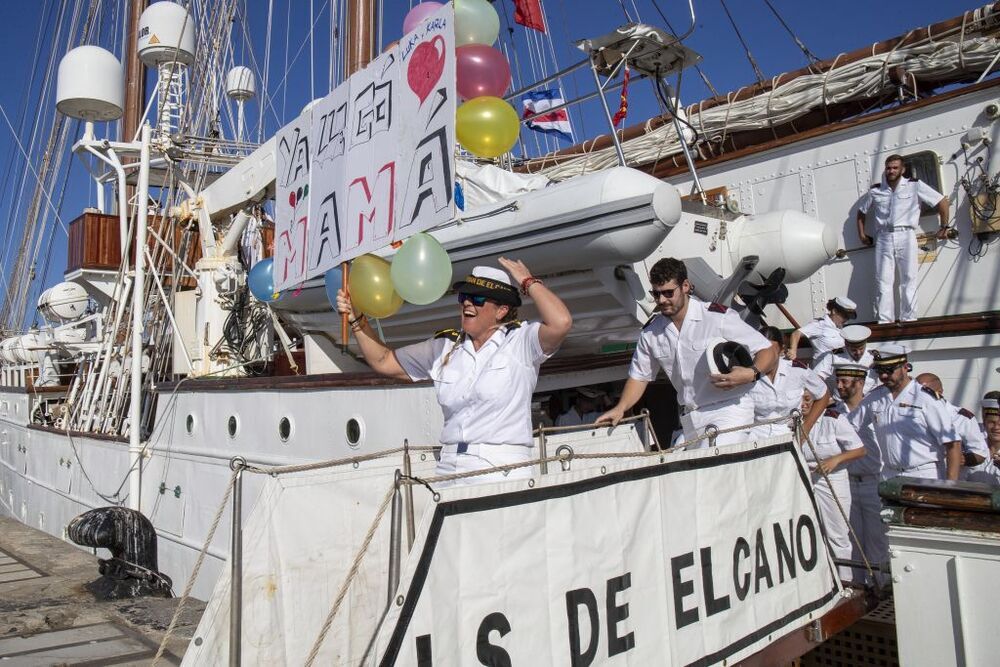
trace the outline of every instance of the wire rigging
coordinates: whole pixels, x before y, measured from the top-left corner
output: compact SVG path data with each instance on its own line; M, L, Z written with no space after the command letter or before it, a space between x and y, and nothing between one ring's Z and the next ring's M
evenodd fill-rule
M723 8L744 50L746 56L752 68L759 83L764 84L765 78L739 28L727 5L726 0L720 0Z

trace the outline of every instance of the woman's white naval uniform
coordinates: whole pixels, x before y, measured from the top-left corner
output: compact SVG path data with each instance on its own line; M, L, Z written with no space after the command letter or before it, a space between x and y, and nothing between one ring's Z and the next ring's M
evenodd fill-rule
M804 457L812 472L811 477L819 510L825 526L828 540L834 557L849 560L852 555L852 546L847 518L851 512L851 494L847 466L841 466L825 477L815 471L818 460L824 460L843 452L862 448L864 444L844 414L833 408L828 408L818 420L810 432L809 437L813 447L804 442L801 446ZM851 567L838 567L842 580L851 580ZM834 495L839 500L843 513L838 508Z
M823 362L824 358L834 350L844 348L846 344L841 331L827 314L802 326L799 330L809 341L813 351L811 367L815 368Z
M443 444L437 474L451 474L528 461L533 455L531 400L537 381L540 365L551 355L544 352L539 339L540 322L521 323L515 322L500 327L477 351L468 337L455 330L444 330L431 339L397 349L395 355L400 365L414 381L432 379L445 421L439 441ZM505 473L495 472L456 480L455 485L531 477L531 467L525 466Z
M743 321L737 313L720 304L706 303L691 297L679 331L669 317L656 313L643 327L628 372L630 378L647 382L654 381L661 367L677 393L685 439L691 441L704 434L709 425L721 430L745 426L746 429L720 434L715 442L719 446L743 442L748 439L753 417L753 407L749 395L752 385L747 384L726 390L714 386L711 381L706 352L709 340L718 338L743 344L752 356L771 345L766 338ZM701 439L693 447L709 447L709 439Z
M754 405L754 422L789 416L793 410L800 408L804 391L808 391L815 401L827 393L826 385L817 373L805 366L802 362L780 359L773 382L766 373L753 386L750 395ZM755 440L790 433L789 422L785 421L771 424L757 425L753 428L751 435Z
M1000 467L992 460L992 453L987 457L983 463L970 469L966 476L966 481L984 483L994 487L1000 487Z

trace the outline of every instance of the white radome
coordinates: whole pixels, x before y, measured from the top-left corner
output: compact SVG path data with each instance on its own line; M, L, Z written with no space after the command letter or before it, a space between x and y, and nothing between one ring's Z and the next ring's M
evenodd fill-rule
M226 82L226 94L231 98L240 101L246 101L256 96L256 87L254 74L248 67L242 66L236 66L228 71Z
M149 67L155 67L161 64L175 62L185 65L193 64L195 56L195 21L182 6L173 2L163 1L150 4L140 17L137 45L138 54L142 62Z
M59 112L67 116L90 122L112 121L122 117L124 106L124 71L122 65L112 53L99 47L86 45L72 49L60 61L57 77L56 107Z

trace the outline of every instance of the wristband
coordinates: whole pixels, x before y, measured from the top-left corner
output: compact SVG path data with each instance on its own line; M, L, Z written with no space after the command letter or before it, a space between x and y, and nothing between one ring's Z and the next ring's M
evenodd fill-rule
M348 323L351 329L356 332L361 330L367 322L366 317L364 313L355 319L349 319Z
M756 364L752 364L750 368L753 370L754 374L754 382L756 382L760 380L762 376L762 374L760 370L754 365Z
M529 290L531 286L537 283L542 284L541 280L530 275L521 282L520 291L522 295L527 296Z

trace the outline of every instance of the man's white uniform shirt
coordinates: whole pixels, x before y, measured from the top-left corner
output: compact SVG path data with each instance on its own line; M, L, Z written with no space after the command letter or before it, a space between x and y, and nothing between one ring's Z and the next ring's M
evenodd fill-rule
M444 425L440 439L441 444L459 444L463 443L531 445L533 441L531 417L531 397L537 382L539 367L549 356L542 349L538 335L540 323L531 322L515 326L506 325L500 328L476 351L471 340L465 336L457 338L441 335L425 341L397 349L395 353L399 364L414 381L433 379L444 418ZM446 363L445 359L452 348L456 348Z
M925 389L912 378L895 399L885 385L880 386L862 400L857 409L850 413L851 424L859 431L865 426L872 425L881 452L884 466L883 475L888 478L918 468L926 468L936 465L942 472L946 453L943 444L961 439L955 431L953 418L944 405L931 390Z
M805 461L812 467L818 462L851 450L862 448L864 445L857 432L848 419L847 415L834 408L827 408L813 427L809 434L809 438L814 448L810 448L807 442L801 445ZM844 467L838 467L833 474L846 471ZM815 456L812 449L816 449Z
M891 228L906 228L915 229L918 225L921 212L921 203L934 208L943 199L943 195L922 181L901 177L895 189L888 186L884 173L880 184L869 189L859 202L859 210L867 216L870 212L874 217L876 234Z
M793 410L800 408L804 390L808 391L815 400L827 393L827 387L817 373L798 363L780 358L773 382L767 374L762 375L761 379L753 384L750 394L754 404L754 420L758 421L789 416ZM788 423L776 423L775 424L755 426L754 435L765 436L790 432Z
M852 425L866 450L866 456L848 463L847 468L850 475L857 477L879 476L882 469L882 457L875 434L873 423L857 429ZM834 408L849 419L852 412L847 404L838 400Z
M827 314L821 318L817 318L798 329L809 341L813 351L812 360L812 367L817 367L833 350L845 347L845 342L841 331Z
M986 459L990 459L990 451L984 434L980 428L974 414L970 411L955 405L942 398L941 401L952 416L955 429L961 443L963 453L972 453Z
M856 363L867 366L869 370L864 382L863 395L867 394L879 385L878 377L872 366L874 360L870 351L866 349L859 360L854 360L846 350L837 349L826 355L814 369L831 387L831 392L836 394L836 377L834 373L834 364L838 362Z
M677 392L679 403L691 410L721 402L738 399L747 395L752 388L752 383L726 390L720 389L712 385L706 355L707 342L718 337L744 345L754 355L771 344L766 338L743 321L736 312L716 304L708 304L692 297L689 301L683 322L679 332L669 317L657 314L643 328L633 355L628 373L630 378L650 382L654 380L661 367Z

